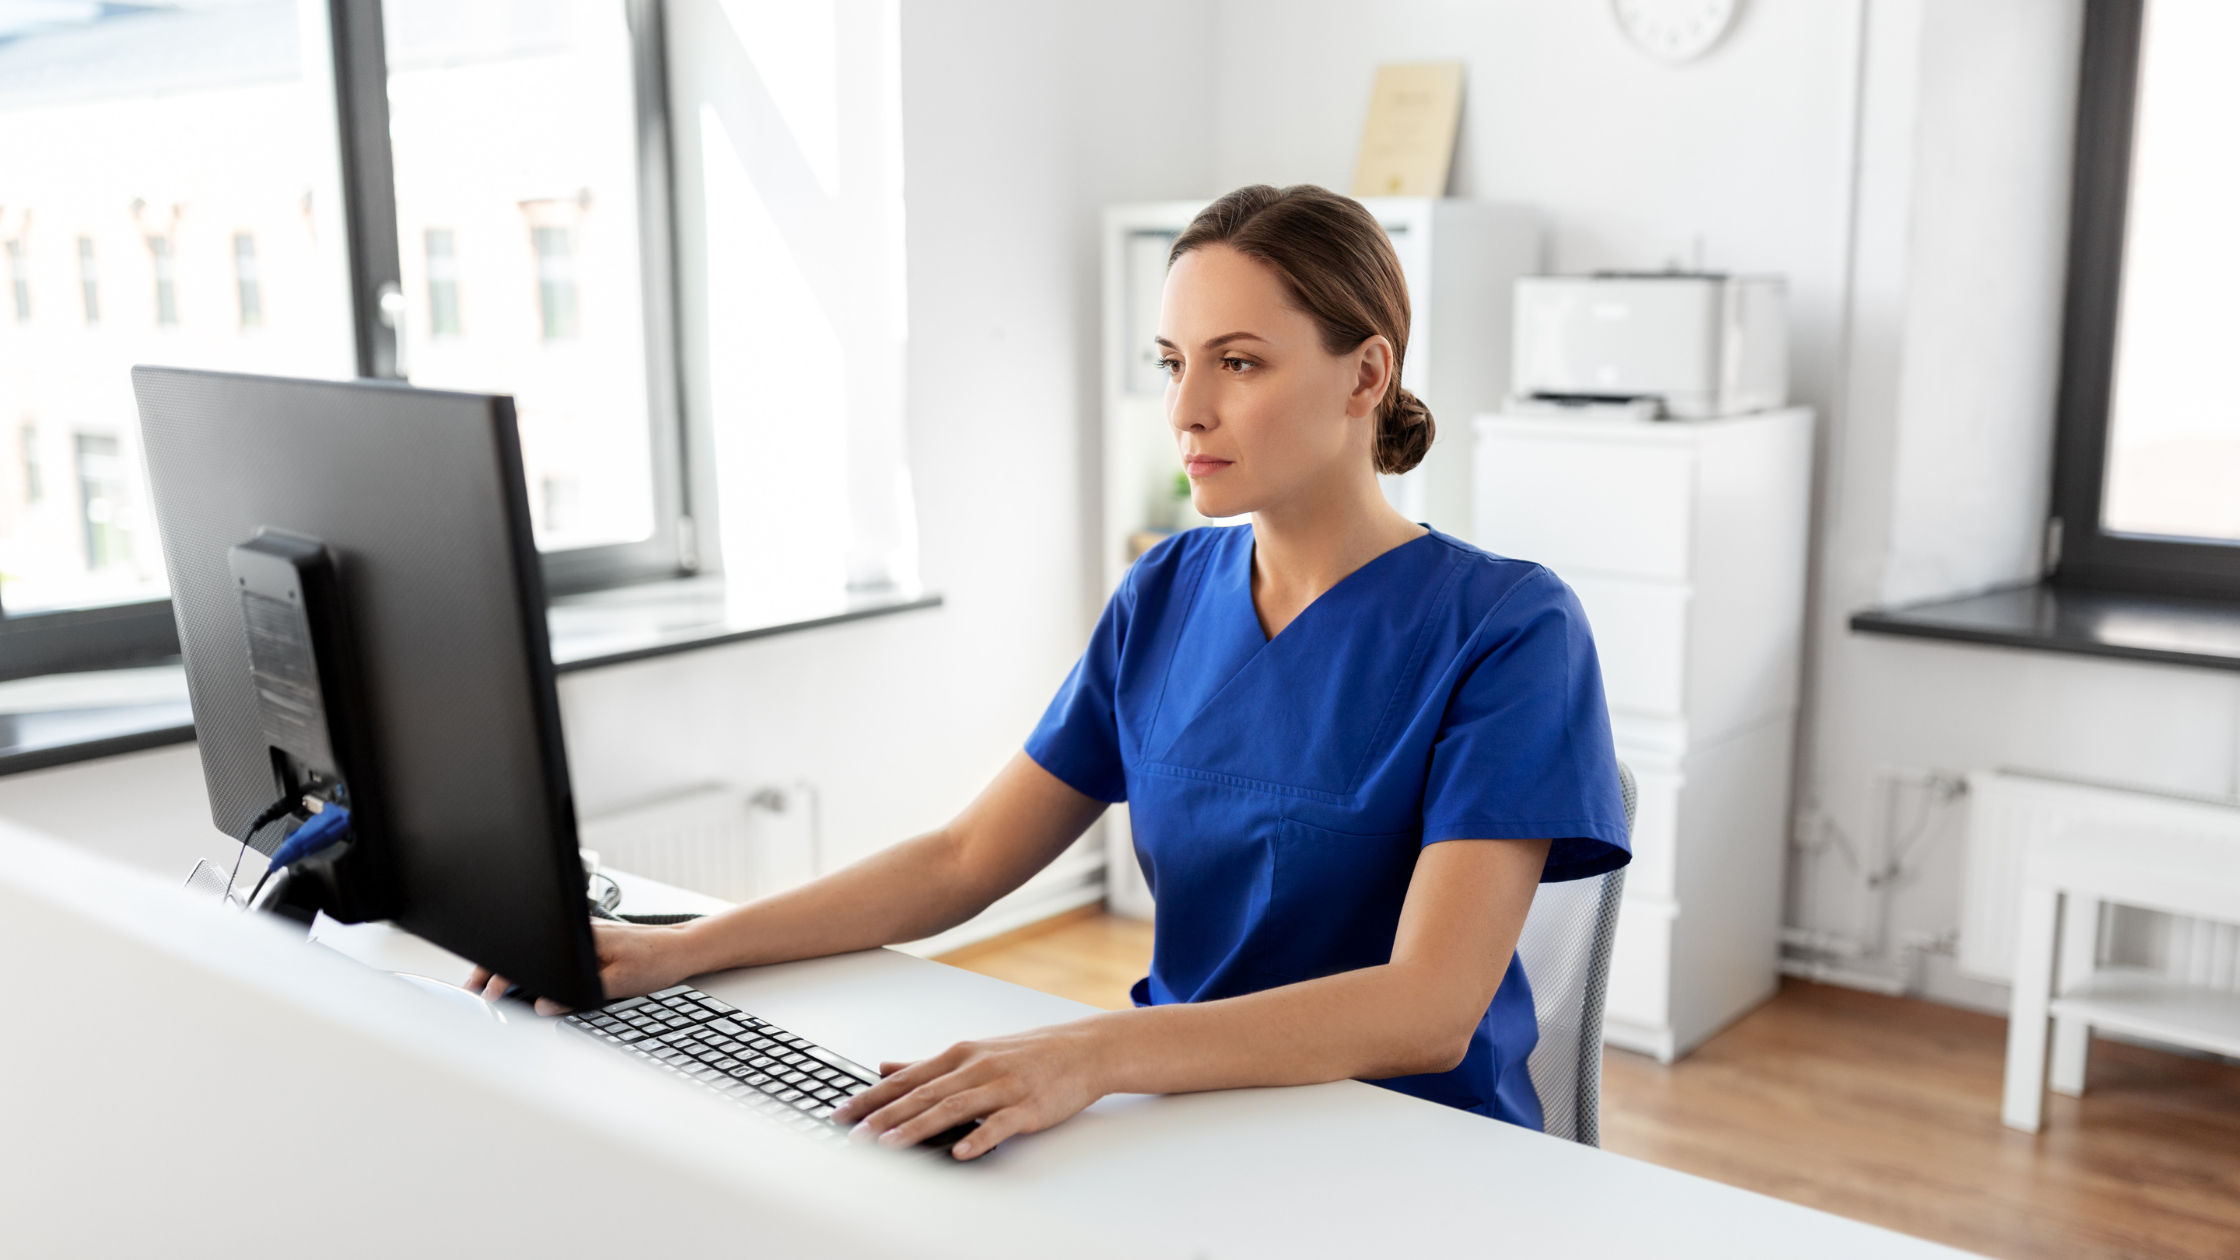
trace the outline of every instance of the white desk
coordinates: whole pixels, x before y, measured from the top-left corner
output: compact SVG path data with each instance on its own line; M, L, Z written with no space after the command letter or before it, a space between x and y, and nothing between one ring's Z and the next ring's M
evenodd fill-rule
M1355 1082L1165 1097L1114 1096L1051 1131L1012 1139L992 1155L952 1170L956 1177L1011 1187L1046 1213L1078 1220L1107 1244L1126 1251L1129 1240L1223 1260L1255 1258L1430 1256L1790 1257L1955 1256L1950 1249ZM962 1040L1043 1026L1081 1016L1089 1007L889 950L700 977L698 987L860 1062L919 1058ZM712 909L720 902L623 876L626 911ZM425 950L419 968L432 975L447 964L424 945L391 941L385 948Z

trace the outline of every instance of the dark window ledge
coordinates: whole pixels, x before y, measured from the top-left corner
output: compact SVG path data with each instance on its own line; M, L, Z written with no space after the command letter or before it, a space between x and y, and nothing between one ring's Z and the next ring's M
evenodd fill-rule
M192 741L194 734L190 707L182 702L172 704L106 707L0 715L0 776Z
M548 620L556 669L567 673L941 606L941 596L898 590L853 594L816 606L771 610L732 607L717 579L695 579L621 588L554 599ZM152 703L120 703L110 695L67 708L68 700L56 700L57 707L27 712L0 712L0 776L192 741L192 711L183 699ZM87 687L99 692L101 679L86 674Z
M2083 589L2041 583L1952 599L1857 613L1849 620L1852 631L2227 670L2240 670L2240 601Z

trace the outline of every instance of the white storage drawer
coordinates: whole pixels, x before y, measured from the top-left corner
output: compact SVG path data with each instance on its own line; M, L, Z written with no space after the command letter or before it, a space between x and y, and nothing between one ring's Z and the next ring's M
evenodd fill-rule
M1681 791L1685 780L1681 774L1644 768L1621 750L1620 755L1634 772L1637 790L1636 815L1631 839L1632 857L1626 872L1626 893L1632 897L1671 898L1676 896L1677 845Z
M1643 1031L1664 1028L1669 1022L1671 939L1674 913L1672 904L1663 900L1629 896L1623 900L1614 944L1605 1007L1606 1021L1614 1025L1629 1025ZM1670 1046L1634 1044L1627 1047L1665 1057L1670 1055ZM1611 1027L1608 1040L1626 1045L1623 1028Z
M1481 428L1478 443L1474 543L1499 554L1543 563L1569 579L1576 573L1684 581L1689 575L1694 451L1682 445L1631 445L1619 442L1565 440Z
M1679 584L1604 578L1557 570L1578 596L1593 633L1608 704L1613 713L1677 718L1685 714L1689 634L1690 588Z
M1813 419L1803 408L1676 422L1525 411L1477 417L1476 544L1548 566L1574 589L1594 632L1617 752L1635 773L1640 795L1607 995L1605 1041L1669 1061L1763 1000L1777 985L1796 676L1802 636Z

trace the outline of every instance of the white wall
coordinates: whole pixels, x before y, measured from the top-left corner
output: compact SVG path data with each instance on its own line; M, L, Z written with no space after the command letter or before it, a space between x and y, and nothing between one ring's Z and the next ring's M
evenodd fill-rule
M1915 773L2007 767L2198 794L2240 796L2240 681L2229 673L1851 634L1845 623L1852 612L2033 580L2038 575L2050 472L2081 4L2071 0L1874 0L1870 6L1849 356L1827 458L1799 828L1811 846L1792 866L1792 922L1883 948L1849 969L1919 984L1943 1000L2004 1008L2004 989L1954 974L1947 957L1930 953L1914 971L1896 947L1946 938L1957 928L1962 809L1904 784ZM1919 862L1881 902L1865 891L1849 849L1870 865L1896 841L1919 834Z
M1218 7L1219 152L1216 184L1314 182L1349 189L1375 66L1390 61L1465 60L1465 108L1450 191L1455 195L1538 205L1551 226L1552 264L1560 271L1657 267L1696 256L1712 268L1785 274L1790 280L1794 388L1799 400L1826 409L1841 308L1849 184L1848 134L1854 93L1856 3L1768 0L1744 5L1731 33L1701 60L1677 68L1654 62L1628 45L1603 3L1557 0L1460 3L1449 0L1227 0ZM1467 417L1437 417L1452 441L1467 431Z

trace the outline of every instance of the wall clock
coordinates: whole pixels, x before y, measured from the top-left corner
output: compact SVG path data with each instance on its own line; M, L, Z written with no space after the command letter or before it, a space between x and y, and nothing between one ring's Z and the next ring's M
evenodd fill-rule
M1655 59L1669 63L1680 63L1696 58L1713 47L1732 25L1740 0L1611 0L1612 13L1634 46Z

